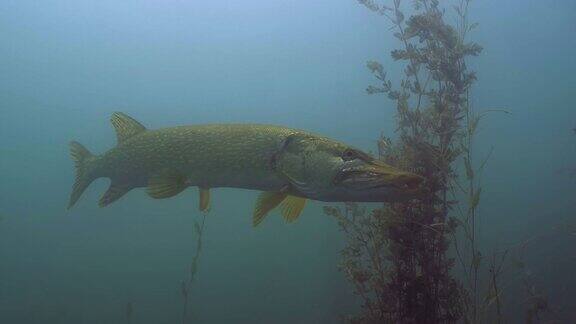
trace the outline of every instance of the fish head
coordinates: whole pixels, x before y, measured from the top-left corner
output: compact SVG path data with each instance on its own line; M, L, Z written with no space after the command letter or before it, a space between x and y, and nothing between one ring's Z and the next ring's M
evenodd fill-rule
M329 139L305 134L295 134L288 137L284 142L280 151L275 160L275 166L278 171L287 178L294 190L302 195L312 199L324 201L384 202L401 201L415 198L423 192L422 185L424 178L414 173L404 171L376 159L363 151Z

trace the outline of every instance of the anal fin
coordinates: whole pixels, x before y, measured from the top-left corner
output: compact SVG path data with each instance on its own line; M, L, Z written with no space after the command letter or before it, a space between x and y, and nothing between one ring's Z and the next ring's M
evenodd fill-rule
M112 181L109 187L99 201L99 206L104 207L119 199L130 190L133 188L128 185Z
M157 199L162 199L172 197L178 194L188 187L185 176L178 173L172 172L164 172L153 177L149 178L148 183L147 192L150 197Z

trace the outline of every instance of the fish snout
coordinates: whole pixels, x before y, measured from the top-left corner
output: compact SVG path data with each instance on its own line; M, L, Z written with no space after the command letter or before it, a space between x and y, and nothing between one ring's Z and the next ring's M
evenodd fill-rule
M393 177L392 184L399 189L414 190L420 189L425 180L425 178L421 176L414 173L407 172L403 172L398 174Z
M334 182L360 189L381 188L386 188L397 191L411 191L419 189L426 178L414 173L403 171L379 161L378 162L351 168L346 168L340 171Z

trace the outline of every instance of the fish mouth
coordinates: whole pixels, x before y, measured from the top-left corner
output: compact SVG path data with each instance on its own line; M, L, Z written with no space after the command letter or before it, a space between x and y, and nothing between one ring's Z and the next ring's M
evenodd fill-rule
M414 192L419 190L424 180L423 177L413 173L397 170L389 166L372 166L360 168L356 167L343 168L334 179L335 183L355 190L364 190L384 188L400 192Z

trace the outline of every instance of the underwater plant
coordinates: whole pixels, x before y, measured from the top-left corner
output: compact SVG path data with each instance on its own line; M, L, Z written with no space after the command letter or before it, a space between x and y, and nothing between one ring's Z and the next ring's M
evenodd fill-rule
M358 0L362 5L389 20L393 24L394 36L401 45L390 53L393 60L404 64L404 76L396 88L388 78L382 64L376 61L367 62L367 66L379 82L366 88L369 94L386 94L396 105L398 139L394 142L383 136L378 142L379 158L387 163L425 176L427 191L421 198L391 204L369 211L354 204L347 204L344 209L325 207L326 214L336 217L347 238L348 244L344 250L341 268L363 301L361 313L348 319L353 323L437 323L454 322L463 319L467 322L479 322L479 270L482 257L476 245L476 213L482 191L477 177L486 163L475 169L472 163L472 140L481 117L472 111L469 100L469 91L476 78L475 73L467 68L466 58L480 54L482 47L475 43L466 41L467 33L478 25L468 23L467 15L469 0L462 0L454 7L458 21L453 25L446 21L446 12L437 0L421 0L411 1L413 9L408 19L404 13L406 9L401 0L393 0L387 5L368 0ZM464 232L464 246L455 245L457 257L450 257L447 252L456 239L456 233L459 228ZM451 272L457 260L461 263L465 275L463 280L457 280ZM462 161L467 185L459 184L458 161ZM493 289L497 289L498 272L494 272ZM465 196L460 205L457 197Z
M193 283L195 279L198 267L199 260L202 249L202 241L203 235L205 228L205 222L208 211L208 210L202 213L202 218L201 222L195 221L194 224L194 228L196 236L196 247L190 266L189 270L188 279L181 282L181 292L183 299L183 307L181 321L182 324L186 323L189 317L189 297L192 287Z
M134 309L133 304L132 302L128 302L126 305L125 310L126 322L127 324L131 324L132 322L133 315Z

